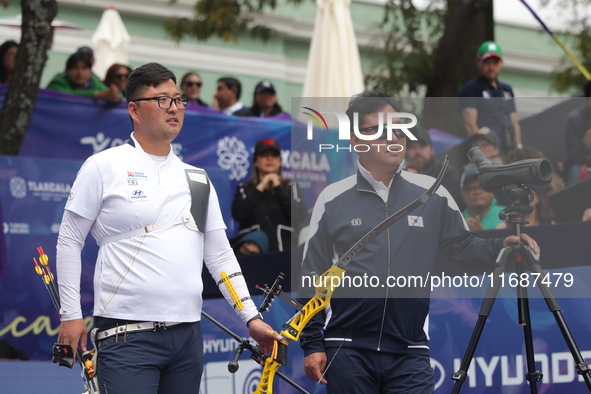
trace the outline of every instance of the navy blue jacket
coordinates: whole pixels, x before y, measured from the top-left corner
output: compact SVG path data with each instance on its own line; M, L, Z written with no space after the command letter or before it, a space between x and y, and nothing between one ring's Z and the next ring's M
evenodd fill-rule
M516 109L513 90L510 85L497 81L498 88L493 87L485 78L480 77L467 82L459 93L461 109L474 108L478 111L477 124L479 128L486 126L498 134L501 150L504 151L504 141L503 130L511 125L510 114L517 111Z
M568 168L574 164L581 165L587 163L588 157L591 153L591 151L583 141L583 138L591 126L591 109L587 104L570 112L568 116L565 131L565 137L567 154L566 167Z
M441 187L429 200L401 219L368 243L345 268L347 275L360 277L373 275L380 278L380 285L349 289L337 288L327 309L315 317L304 330L300 341L306 355L317 352L324 352L325 347L343 346L383 351L400 354L428 354L428 319L430 287L382 287L388 276L420 276L424 278L433 271L436 254L443 251L452 261L479 261L494 267L493 263L502 245L503 239L485 240L474 236L468 229L457 206L446 190ZM376 225L420 196L434 183L434 177L401 171L394 176L389 192L387 203L376 193L368 181L359 173L327 187L320 195L314 208L309 230L310 237L304 251L302 275L313 273L320 275L336 262L349 248ZM301 288L303 297L311 297L314 289Z

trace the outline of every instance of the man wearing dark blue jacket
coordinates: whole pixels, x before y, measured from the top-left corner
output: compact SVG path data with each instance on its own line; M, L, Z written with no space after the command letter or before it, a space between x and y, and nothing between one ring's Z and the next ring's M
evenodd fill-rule
M480 76L466 83L459 94L463 117L468 136L474 135L483 127L487 127L498 135L500 151L504 154L515 148L522 149L521 131L517 116L514 94L511 86L498 80L499 75L503 67L503 54L499 45L492 41L487 41L480 46L477 52L476 65Z
M480 261L492 265L502 246L519 241L515 235L504 239L485 240L470 233L455 202L445 188L441 187L428 201L396 222L369 242L346 267L346 275L351 278L378 277L384 286L375 283L336 289L328 307L314 317L302 333L301 344L305 352L304 367L309 379L327 383L328 394L363 393L380 394L403 393L432 393L434 389L433 371L430 365L428 341L428 318L430 289L417 286L397 287L386 283L387 278L426 276L433 268L436 254L439 250L455 261ZM400 165L403 161L406 136L401 132L392 132L391 139L387 139L386 126L380 139L372 141L361 140L353 131L354 113L358 113L360 134L375 134L380 121L385 122L385 113L400 112L396 101L379 93L365 92L351 100L347 113L352 125L351 144L359 155L357 173L326 188L319 196L312 215L302 268L302 275L321 274L329 268L361 238L379 223L422 195L434 182L433 177L401 171ZM523 234L522 239L539 255L539 249L534 240Z

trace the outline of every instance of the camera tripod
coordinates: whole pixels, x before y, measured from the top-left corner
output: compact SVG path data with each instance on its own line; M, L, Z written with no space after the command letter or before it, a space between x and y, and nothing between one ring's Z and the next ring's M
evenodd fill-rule
M515 264L515 268L518 279L528 269L534 274L539 274L538 278L543 277L544 273L539 263L538 256L534 254L529 247L520 242L503 248L497 259L493 277L478 315L478 319L464 356L459 370L451 376L455 382L451 393L455 394L459 393L462 385L466 378L469 367L479 340L500 288L500 277L504 274L507 264L511 261ZM526 378L530 386L530 393L537 394L537 382L543 378L542 374L535 369L535 364L532 331L530 318L527 288L522 286L523 281L519 280L516 286L519 324L523 327L525 344L527 371ZM543 281L539 281L538 286L549 309L552 313L572 355L576 365L577 373L582 375L589 391L591 392L591 383L590 368L582 356L562 314L562 310L549 285ZM531 213L533 209L531 205L534 196L532 191L521 185L510 185L503 187L503 191L514 201L511 205L499 213L499 217L514 227L514 233L521 241L521 225L529 223L523 219L523 215Z

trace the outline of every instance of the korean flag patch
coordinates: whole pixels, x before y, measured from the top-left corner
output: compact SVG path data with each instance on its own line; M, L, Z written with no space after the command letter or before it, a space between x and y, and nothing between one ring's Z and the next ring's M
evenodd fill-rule
M408 224L409 226L418 227L424 227L423 222L423 218L420 216L416 216L408 215Z

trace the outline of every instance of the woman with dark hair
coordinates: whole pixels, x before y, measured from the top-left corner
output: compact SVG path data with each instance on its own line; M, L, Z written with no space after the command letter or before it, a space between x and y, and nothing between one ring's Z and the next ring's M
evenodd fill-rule
M232 217L240 223L239 235L245 234L251 231L260 230L266 233L269 240L269 251L279 251L291 249L292 237L297 237L300 229L307 224L308 214L300 189L297 185L282 177L282 169L280 145L274 140L269 138L257 142L255 146L251 180L247 182L239 184L232 206Z
M16 53L17 53L19 44L12 40L8 40L3 43L0 47L0 83L10 82L13 72L15 68L16 60Z
M565 183L562 180L557 174L553 174L549 188L540 193L534 193L534 199L531 204L533 209L533 211L529 214L524 215L524 219L528 221L528 226L533 226L547 224L555 224L555 216L548 199L548 194L552 189L563 188ZM515 149L508 152L504 159L505 164L508 164L523 160L532 159L545 158L543 154L538 150L532 147L525 147L521 149ZM497 229L507 227L506 222L502 222L497 225Z
M180 84L180 89L183 95L189 99L189 103L194 103L200 106L206 107L210 106L200 98L201 90L203 82L199 74L195 72L191 71L185 74L182 78Z
M112 85L115 85L124 98L127 80L132 71L130 67L126 65L116 63L111 65L107 71L105 78L103 82L108 88Z

